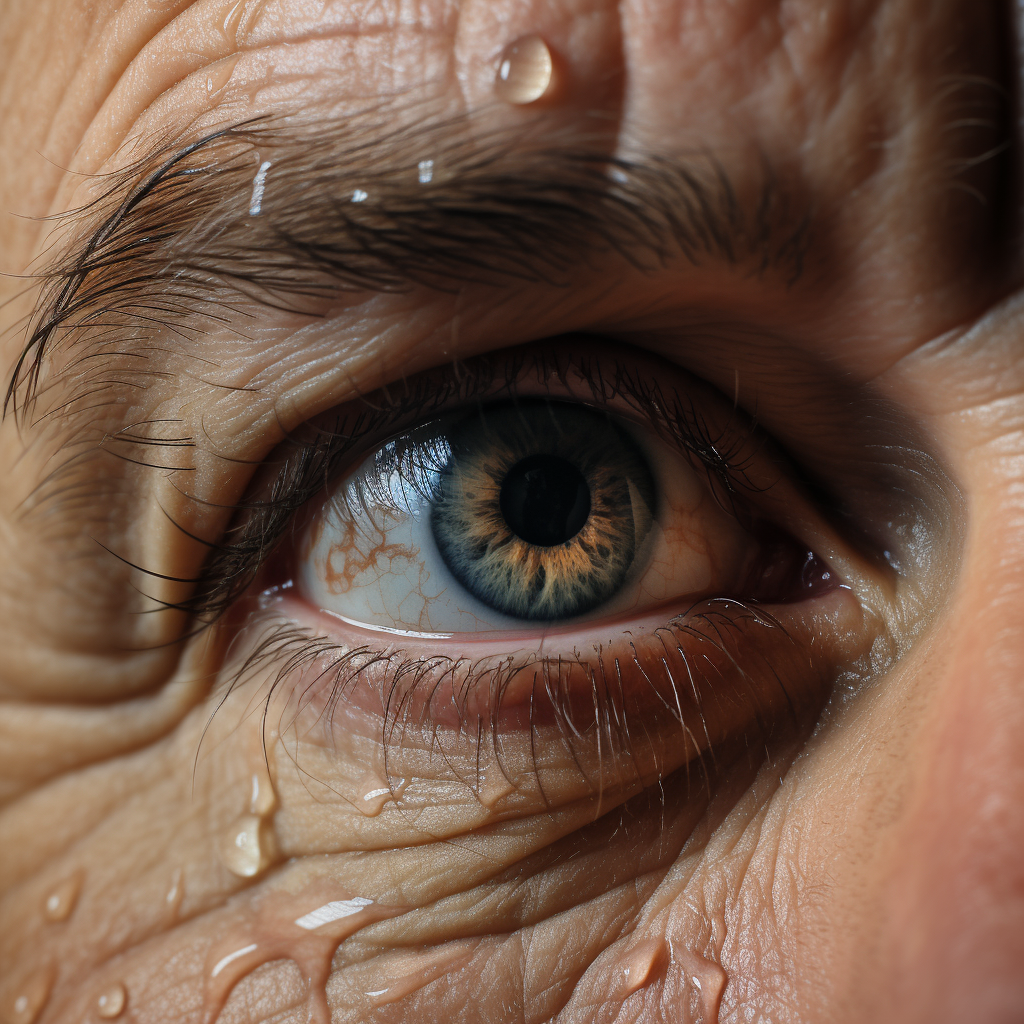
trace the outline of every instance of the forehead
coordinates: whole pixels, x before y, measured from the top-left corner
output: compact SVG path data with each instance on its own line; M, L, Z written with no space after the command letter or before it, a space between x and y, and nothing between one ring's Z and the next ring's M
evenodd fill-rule
M269 111L321 109L343 117L385 97L431 97L444 114L485 108L494 116L514 116L494 103L494 71L503 48L518 36L536 32L549 43L560 75L557 106L567 117L601 108L617 129L646 144L669 138L678 146L715 147L728 139L757 137L767 149L799 146L839 115L846 121L844 153L885 137L898 111L891 98L903 82L973 60L971 27L954 37L955 3L917 0L858 3L848 0L741 0L731 3L696 0L466 0L463 4L449 0L199 0L193 3L130 0L95 17L73 84L74 104L65 103L60 114L75 170L90 174L138 155L130 143L195 126L261 116Z

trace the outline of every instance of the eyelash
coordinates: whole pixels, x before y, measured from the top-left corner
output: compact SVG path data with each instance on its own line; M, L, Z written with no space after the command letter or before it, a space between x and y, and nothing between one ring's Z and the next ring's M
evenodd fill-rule
M592 664L578 654L571 660L536 655L526 661L440 656L418 657L365 645L349 648L291 624L276 623L232 673L218 706L224 705L231 693L271 667L274 671L260 701L267 712L278 689L293 686L308 673L296 692L295 722L311 704L317 719L331 726L336 708L367 673L382 668L387 682L381 695L385 710L380 733L385 779L393 787L392 761L402 750L406 729L429 729L430 751L447 758L440 731L429 712L442 680L458 681L459 701L442 692L442 703L451 703L459 718L458 734L476 739L476 787L480 782L480 753L489 746L502 771L502 704L505 690L521 672L533 670L534 694L529 701L529 726L532 747L537 730L535 699L538 679L542 680L541 692L559 738L595 797L602 798L605 775L591 779L583 765L585 746L573 747L596 730L613 761L630 761L638 751L630 741L631 719L618 656L608 661L602 652ZM649 677L632 641L629 645L632 661L696 755L705 783L710 772L705 756L714 764L717 750L703 708L712 691L711 677L723 675L712 659L715 654L736 665L725 634L741 638L747 628L768 630L793 653L798 647L779 621L763 611L734 599L711 598L700 602L675 616L654 634L667 653L675 651L686 668L687 692L672 674L665 657L661 660L674 700L666 700ZM590 682L593 722L581 727L575 720L566 678L575 670L582 670ZM765 668L782 693L794 728L800 725L799 697L789 693L775 665L759 650ZM765 739L779 723L761 721L759 689L753 673L740 672L749 686L750 711ZM479 699L484 686L488 718L467 711L470 694ZM691 723L682 707L692 697L698 711L698 721ZM697 653L683 651L686 639L711 648ZM420 689L429 691L417 714L415 699ZM753 737L744 733L746 745L758 746ZM699 740L700 732L709 740L705 749ZM617 681L618 695L608 680ZM755 648L765 645L764 633ZM703 659L707 672L697 667Z

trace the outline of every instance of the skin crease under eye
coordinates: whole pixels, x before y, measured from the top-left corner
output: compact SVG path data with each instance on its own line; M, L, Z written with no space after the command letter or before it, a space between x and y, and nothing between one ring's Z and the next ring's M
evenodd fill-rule
M341 765L337 733L323 728L298 748L273 745L275 719L245 685L213 716L223 690L208 690L219 659L194 648L163 703L120 699L164 685L174 660L128 656L110 593L117 576L73 544L99 519L149 538L145 564L169 576L193 576L175 527L147 528L180 512L182 473L167 484L168 502L151 482L168 469L127 471L112 454L93 461L78 500L33 520L1 505L2 693L28 699L2 708L5 793L25 793L0 818L0 1013L23 998L45 1024L94 1018L100 997L124 987L128 1012L140 1024L200 1020L209 969L265 935L241 927L270 891L287 903L319 873L350 885L295 913L370 893L384 906L417 908L351 937L337 955L327 989L337 1019L428 1020L527 1014L540 1021L632 1020L652 1024L710 1018L693 977L723 1020L1003 1024L1021 1018L1021 781L1020 302L985 310L999 275L984 226L1007 212L985 184L985 124L999 124L995 40L1015 37L994 6L951 2L728 4L633 2L608 6L621 33L602 46L600 9L492 1L464 4L454 28L440 5L317 9L284 3L246 9L236 102L274 106L298 87L275 79L301 68L310 100L338 101L352 53L353 94L361 98L426 78L493 85L494 59L511 38L540 31L558 58L570 99L624 67L625 124L660 148L667 139L717 152L735 179L745 143L795 175L825 229L804 276L748 317L751 278L674 275L665 287L683 308L659 311L661 333L643 342L700 371L797 451L833 467L823 475L854 508L852 525L874 525L872 481L883 476L897 513L920 501L941 511L914 521L931 568L909 558L897 582L904 647L893 670L882 651L861 691L842 688L800 758L769 762L751 787L722 788L719 810L702 819L699 757L641 802L587 830L596 806L540 813L516 750L505 768L523 788L509 793L486 743L460 784L432 761L412 748L393 773L396 794L371 818L354 804L388 775L372 739ZM173 338L147 349L148 389L110 374L110 435L145 418L186 419L164 429L228 459L259 461L278 441L266 409L283 411L287 429L348 397L445 360L455 313L466 352L594 326L578 314L592 294L581 290L572 316L527 289L486 323L468 292L419 335L397 326L431 319L413 301L374 321L368 346L339 319L303 334L302 349L205 333L201 366L165 363ZM220 57L225 12L197 5L176 53L155 41L86 140L85 126L131 58L178 7L126 4L117 26L105 20L113 6L9 2L0 56L1 209L43 216L73 152L100 163L115 149L107 128L136 120L155 139L205 103L207 69L175 88L180 73ZM273 766L279 861L252 884L220 863L219 844L251 810L253 772ZM308 1022L308 978L284 957L239 980L222 1020ZM1 502L12 503L53 470L33 429L18 430L0 423ZM4 220L2 270L30 268L40 221ZM607 810L635 778L620 764L601 775ZM78 886L72 912L53 922L43 908L71 880ZM423 954L443 972L410 993L411 957ZM344 26L350 49L315 53L331 18ZM198 498L235 502L221 463ZM97 641L88 659L69 664L64 646L84 635ZM873 434L865 425L890 402L898 427ZM386 984L404 996L376 1007L365 1000ZM963 493L962 507L934 500L950 487ZM807 636L834 635L836 623L816 622ZM744 339L715 333L731 317ZM95 566L83 592L74 567ZM632 992L624 964L648 982ZM870 380L871 402L849 382Z

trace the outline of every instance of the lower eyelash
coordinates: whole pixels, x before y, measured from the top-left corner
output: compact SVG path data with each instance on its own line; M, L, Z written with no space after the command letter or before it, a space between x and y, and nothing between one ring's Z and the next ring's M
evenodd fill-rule
M608 785L647 784L640 764L653 765L654 776L715 754L723 743L738 736L755 750L771 736L807 724L820 708L832 679L826 666L816 665L782 623L759 609L729 599L705 600L643 638L627 637L586 657L576 650L571 658L529 654L516 659L414 654L402 649L364 645L348 648L289 620L267 623L267 631L230 676L223 696L260 678L265 722L275 696L284 690L293 724L302 719L306 736L315 728L325 744L333 743L338 708L376 701L377 736L388 778L411 734L447 761L460 782L478 790L481 754L490 747L500 766L503 746L510 735L528 733L538 787L543 795L537 738L544 732L544 757L550 761L550 741L555 738L580 772L583 784L599 798ZM510 687L520 686L515 707L508 706ZM672 750L680 764L665 764L663 750ZM529 699L524 699L523 676L530 678Z

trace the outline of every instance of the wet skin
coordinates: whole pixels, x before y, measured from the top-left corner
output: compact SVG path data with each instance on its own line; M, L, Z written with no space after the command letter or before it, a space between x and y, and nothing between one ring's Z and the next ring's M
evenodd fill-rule
M96 288L12 377L31 332L56 299L35 276L0 281L0 359L13 386L0 442L0 1021L272 1021L1016 1021L1024 1017L1024 630L1024 319L1019 292L1016 28L1001 7L946 0L632 1L360 3L6 0L0 8L0 269L14 276L55 268L164 157L228 124L247 127L182 159L186 175L144 209L167 212L177 249L139 249L105 300L102 265L55 281ZM361 394L387 412L397 393L519 395L591 402L596 374L633 383L610 400L643 435L636 394L684 394L744 475L738 520L694 464L662 451L668 488L653 569L605 616L555 629L402 639L346 622L288 583L326 529L316 488L240 591L196 607L217 552L310 423L340 423ZM657 245L599 237L612 208L534 249L510 221L506 255L478 256L472 238L426 272L339 283L336 268L292 264L286 285L244 280L250 253L302 212L310 162L322 153L319 219L373 216L412 182L480 217L480 175L544 190L545 178L628 193L652 166L663 169ZM750 515L814 551L843 585L761 594L768 618L720 598L757 597L749 572L767 546ZM552 82L537 102L516 105L494 83L505 45L538 34L552 53ZM709 197L720 230L670 231L671 217L702 223L698 196ZM352 454L424 420L407 410ZM234 275L199 260L231 238ZM420 239L429 255L444 239L429 218ZM383 549L359 555L374 587Z

